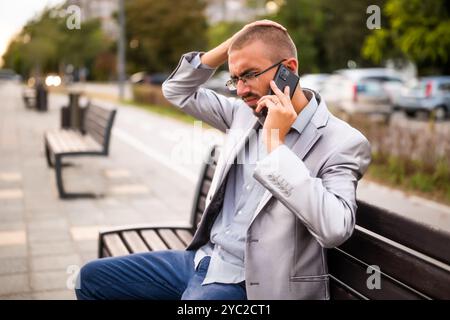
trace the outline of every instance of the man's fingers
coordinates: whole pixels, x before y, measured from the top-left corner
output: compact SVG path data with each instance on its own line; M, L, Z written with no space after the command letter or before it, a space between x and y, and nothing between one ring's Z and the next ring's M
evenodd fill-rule
M269 99L266 99L258 103L257 108L256 106L255 112L259 113L264 108L270 109L271 108L275 108L276 106L276 105L273 101Z
M270 85L272 89L272 90L275 94L280 100L284 105L290 103L290 99L289 95L285 95L277 86L273 80L271 80Z

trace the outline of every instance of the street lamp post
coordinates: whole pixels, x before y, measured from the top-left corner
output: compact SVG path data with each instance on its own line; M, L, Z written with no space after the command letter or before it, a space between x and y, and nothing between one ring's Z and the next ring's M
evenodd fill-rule
M124 4L124 0L119 0L119 26L118 49L118 66L117 71L118 69L119 92L119 96L120 100L124 100L125 80L126 82L125 69L125 59L126 61L125 52L125 19Z

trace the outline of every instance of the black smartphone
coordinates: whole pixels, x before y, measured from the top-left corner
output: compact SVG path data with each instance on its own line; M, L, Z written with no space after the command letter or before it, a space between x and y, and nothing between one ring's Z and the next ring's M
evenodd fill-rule
M282 64L280 64L275 75L273 80L279 89L280 89L283 93L286 86L289 86L290 90L290 98L292 99L293 96L299 82L299 77ZM265 108L260 112L265 116L267 115L267 108ZM269 95L274 95L274 93L271 88L269 91Z

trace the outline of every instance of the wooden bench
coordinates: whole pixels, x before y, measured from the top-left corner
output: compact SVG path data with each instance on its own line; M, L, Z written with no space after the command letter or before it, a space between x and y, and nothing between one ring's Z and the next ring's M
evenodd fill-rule
M63 166L62 159L67 157L82 156L107 156L109 153L109 148L111 132L116 112L114 109L92 104L88 106L83 119L83 130L63 129L47 131L44 136L44 142L47 161L48 165L55 168L57 187L60 198L96 197L91 193L69 193L65 191L62 179L62 168Z
M331 299L336 300L361 299L450 299L450 234L430 228L358 200L357 225L351 238L338 248L327 249ZM185 249L191 240L205 208L205 199L211 183L218 155L217 148L210 153L212 157L203 168L196 190L190 221L187 225L158 225L110 229L99 234L99 257L121 256L133 253L147 252L152 250L175 249ZM376 277L380 279L378 288L377 284Z

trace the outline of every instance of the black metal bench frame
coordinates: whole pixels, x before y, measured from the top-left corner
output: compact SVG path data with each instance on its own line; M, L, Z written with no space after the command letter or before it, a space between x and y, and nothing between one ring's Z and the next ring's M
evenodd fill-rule
M327 250L331 300L370 299L450 299L450 234L436 230L393 213L358 200L357 225L350 239L337 248ZM215 169L215 161L210 160L203 168L197 187L189 225L170 225L134 226L112 229L99 234L99 257L117 256L162 249L184 249L189 243L205 208L205 201ZM369 288L366 281L376 273L380 278L380 288ZM217 158L217 151L211 151L213 158ZM380 271L373 269L369 266L378 266Z
M97 197L98 195L91 193L82 193L66 192L63 184L62 169L65 165L62 161L63 158L69 157L92 156L108 156L112 128L116 113L116 109L112 109L96 105L90 104L85 112L83 122L83 130L61 129L53 132L49 131L44 134L44 144L46 157L48 166L55 168L56 181L59 197L64 199L88 197ZM87 145L82 142L89 138L96 144ZM75 143L67 139L68 134L77 139Z

